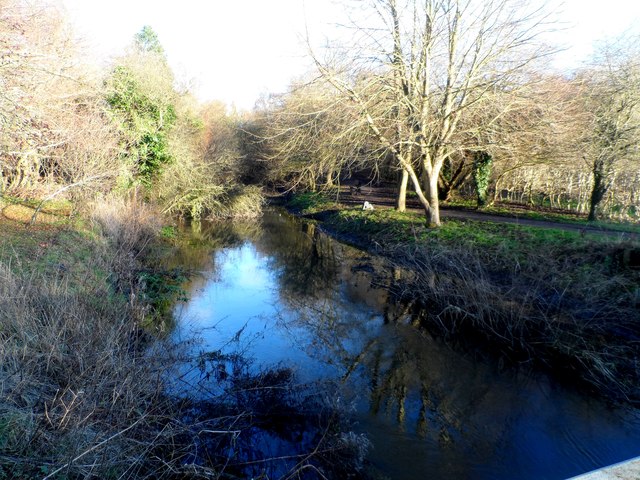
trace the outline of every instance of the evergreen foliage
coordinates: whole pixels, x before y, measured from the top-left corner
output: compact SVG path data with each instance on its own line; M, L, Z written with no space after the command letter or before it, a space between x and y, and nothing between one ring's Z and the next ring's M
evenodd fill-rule
M134 44L137 50L141 53L145 53L156 54L165 57L165 52L155 31L148 25L142 28L141 31L136 34L134 38Z
M146 91L143 84L130 67L123 65L118 65L113 71L106 99L112 111L119 120L124 143L123 156L130 160L136 167L136 177L140 183L149 186L154 175L160 173L162 166L170 162L172 158L168 144L168 135L176 121L176 111L174 105L162 98L155 97L152 92Z
M491 178L493 158L488 152L481 151L474 154L473 175L474 184L476 189L477 197L477 203L478 207L484 207L487 203L487 196Z

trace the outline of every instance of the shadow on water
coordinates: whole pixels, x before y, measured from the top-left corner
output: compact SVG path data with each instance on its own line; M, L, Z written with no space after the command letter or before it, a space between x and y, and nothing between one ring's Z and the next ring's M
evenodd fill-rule
M368 473L375 478L560 479L640 454L640 418L636 410L616 409L562 387L548 377L475 356L473 350L455 348L416 326L416 306L401 300L400 287L411 275L388 264L382 259L338 243L311 224L278 212L268 212L261 223L203 225L194 234L194 243L208 245L183 262L202 273L188 285L191 300L179 310L178 338L202 338L194 348L202 362L188 385L206 385L203 391L217 402L237 424L225 427L245 434L217 437L208 452L234 452L238 471L256 476L270 464L269 478L279 478L298 465L307 452L325 452L303 472L313 479L320 469L330 478L342 478L346 474L326 467L333 462L348 465L347 456L338 457L346 444L361 454L366 444L358 434L365 434L372 446L367 456ZM197 413L204 419L214 415L203 407ZM355 431L349 434L339 432L346 425Z

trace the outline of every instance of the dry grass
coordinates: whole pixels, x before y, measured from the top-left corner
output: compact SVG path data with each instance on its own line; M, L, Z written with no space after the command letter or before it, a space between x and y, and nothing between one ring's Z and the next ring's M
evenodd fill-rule
M257 438L271 435L260 430L270 428L276 433L301 430L307 438L318 420L312 397L298 399L297 390L285 388L278 403L271 396L275 386L261 377L242 372L223 383L212 374L219 371L219 363L211 363L211 371L201 371L203 360L186 345L178 345L141 327L149 314L148 297L140 271L149 272L149 247L154 245L160 224L154 210L137 202L114 199L98 204L93 211L94 237L68 236L70 242L82 238L91 245L90 256L81 257L82 269L71 264L70 259L46 269L26 267L33 260L26 249L21 257L0 256L0 479L9 478L242 478L249 469L264 469L248 461ZM348 466L349 458L340 456L352 446L337 441L338 435L316 430L317 442L292 458L290 478L302 478L298 473L322 464L328 469L334 468L327 458L340 458ZM203 397L195 384L200 381L212 382L211 390L227 392L221 397ZM195 372L193 384L181 385L179 392L171 393L176 384L190 376L189 367ZM63 243L61 233L51 243ZM256 383L247 394L247 381ZM68 245L55 245L63 253ZM264 468L272 461L265 457ZM77 242L75 248L87 250Z
M127 298L112 287L121 281L121 275L131 281L136 260L152 239L155 224L145 210L132 204L122 203L96 209L95 217L102 227L107 241L97 241L86 269L105 274L86 277L80 284L69 268L40 272L0 263L0 476L41 477L63 467L60 473L68 477L75 477L141 474L150 468L141 451L141 445L149 445L149 435L155 436L154 449L161 443L174 406L163 395L162 377L172 365L170 351L159 341L147 342L148 337L137 325L136 321L145 307L132 296ZM14 263L28 262L30 259L13 259Z
M186 430L174 419L179 418L176 402L166 396L163 379L174 366L177 348L147 334L139 325L148 310L137 274L142 261L159 230L159 222L151 209L134 201L112 200L96 206L93 216L99 234L91 243L91 250L81 258L83 275L68 256L53 269L28 268L40 258L6 256L0 267L0 476L38 478L57 472L67 478L93 477L156 478L169 471L173 456L180 456L179 448L167 449L166 460L155 456ZM55 258L86 246L62 244L63 232L52 232L50 242L39 248L59 251ZM75 234L68 241L81 239Z
M5 266L0 264L0 334L2 341L0 352L0 423L6 434L0 463L26 475L40 468L44 474L47 466L64 465L85 451L80 465L72 465L71 471L78 475L93 474L129 464L138 449L135 439L157 419L158 414L167 414L159 408L160 374L166 367L166 356L146 353L140 343L143 337L131 321L130 305L116 299L105 286L97 286L91 291L72 291L64 274L59 278L18 277ZM135 423L136 427L97 448L95 446Z
M97 202L93 209L92 218L100 227L104 236L116 250L116 254L133 253L137 255L146 250L153 239L157 237L162 225L162 221L157 210L144 203L115 197Z
M544 251L519 252L518 257L509 258L508 254L489 263L485 254L468 245L463 248L433 246L397 246L388 253L414 272L413 280L405 288L404 297L419 301L423 306L424 322L439 329L447 335L460 334L467 338L477 336L517 360L542 365L585 382L612 399L640 402L640 353L637 346L640 335L640 316L638 310L638 272L623 269L615 273L615 268L598 258L588 259L589 255L608 256L608 251L581 251L583 269L576 268L577 260L550 246Z

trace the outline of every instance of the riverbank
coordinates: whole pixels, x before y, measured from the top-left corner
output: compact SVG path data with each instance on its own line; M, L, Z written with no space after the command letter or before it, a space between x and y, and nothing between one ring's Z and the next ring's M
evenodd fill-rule
M323 228L343 240L387 257L415 274L412 281L396 286L397 294L405 299L418 322L430 330L453 339L480 343L491 353L516 364L525 364L543 368L615 401L637 403L640 399L640 378L638 341L640 336L640 246L637 241L622 237L588 237L576 232L454 219L447 220L439 230L425 229L422 216L414 213L401 214L390 210L363 211L359 208L341 205L321 196L306 194L292 197L286 206L299 214L319 221Z
M340 479L344 471L352 472L358 455L352 441L341 439L338 412L299 392L291 373L285 369L250 372L242 366L248 361L238 356L227 357L215 351L193 350L198 338L175 339L172 307L184 298L182 270L191 266L183 260L190 255L209 256L216 246L194 235L184 237L150 206L133 200L111 199L87 207L81 215L74 212L74 206L64 202L47 205L32 223L34 206L20 201L4 199L0 207L0 398L0 479L7 478L210 478L217 475L239 478L272 465L291 476L312 467ZM252 445L274 432L297 430L313 422L318 431L285 462L265 456L260 462L248 461L255 456ZM223 365L229 373L221 375Z
M164 273L155 267L153 256L159 245L160 222L154 211L142 204L115 200L98 205L87 215L72 215L72 205L64 203L47 205L32 223L33 209L28 205L6 201L2 203L0 265L0 478L67 478L145 475L162 470L174 462L173 453L167 446L178 438L178 427L174 422L180 407L166 395L161 377L172 368L172 356L176 351L159 336L164 319L160 292L149 283L151 276L161 277Z

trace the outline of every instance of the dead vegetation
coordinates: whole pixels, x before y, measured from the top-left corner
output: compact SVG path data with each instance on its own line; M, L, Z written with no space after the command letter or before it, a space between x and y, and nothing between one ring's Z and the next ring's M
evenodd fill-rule
M214 353L193 352L193 338L182 344L164 335L150 319L154 319L155 297L150 294L150 274L154 272L154 253L160 226L155 210L134 200L103 200L93 209L91 229L83 232L70 231L70 227L29 227L14 225L16 229L7 240L33 235L34 245L20 245L20 256L8 249L0 251L0 478L242 478L250 474L262 478L319 478L337 466L350 471L357 448L335 427L339 419L335 410L326 405L323 398L298 386L291 372L275 370L252 374L241 357L232 361ZM285 459L274 459L259 446L274 435L296 451ZM176 392L175 380L189 378ZM307 439L303 446L295 440L303 432ZM228 371L221 377L221 365L228 365Z
M150 465L140 445L147 444L150 435L157 438L153 444L162 444L163 438L169 435L175 404L164 397L162 379L171 365L172 350L157 340L151 341L135 320L141 318L146 307L135 295L124 297L115 287L122 278L132 277L140 257L149 243L154 225L141 215L125 222L123 215L144 210L131 204L128 209L118 208L118 220L102 211L96 211L105 236L92 241L76 236L70 239L78 250L90 245L81 268L70 255L58 264L45 263L46 268L27 268L14 263L38 262L39 258L4 258L0 266L0 430L0 475L26 478L64 475L68 478L93 476L103 478L115 472L128 476ZM61 231L50 237L52 242L64 242Z
M431 330L435 329L448 338L479 343L519 364L543 367L572 381L580 383L612 400L635 403L640 401L640 378L638 341L640 337L639 272L626 262L624 252L634 251L632 245L621 243L578 252L572 251L571 246L549 246L543 251L528 251L515 256L503 251L493 258L487 258L487 253L468 245L461 248L432 245L415 248L396 244L389 254L415 274L409 284L397 287L401 297L409 299L421 322Z

